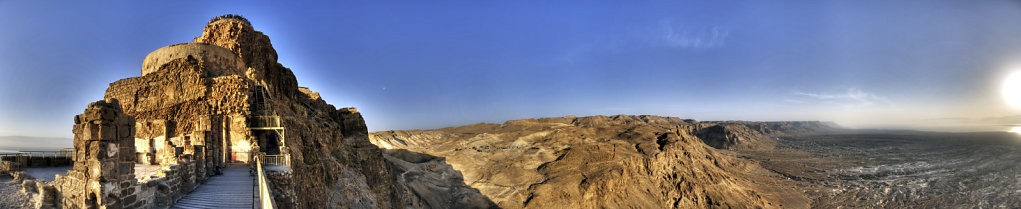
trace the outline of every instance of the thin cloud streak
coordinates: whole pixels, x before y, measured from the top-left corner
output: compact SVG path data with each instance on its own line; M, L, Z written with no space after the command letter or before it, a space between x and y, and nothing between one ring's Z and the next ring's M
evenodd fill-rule
M887 103L890 101L883 97L854 88L850 88L845 93L811 93L799 91L792 92L795 96L805 99L809 99L821 102L839 104L850 107L861 106L868 106L880 103ZM786 99L789 101L804 101L800 99Z
M623 53L628 51L652 48L666 48L682 50L700 50L715 49L725 47L731 31L726 27L722 26L699 27L687 26L679 26L670 21L663 21L650 27L631 28L619 34L611 36L605 36L591 41L580 43L563 53L563 60L573 64L578 59L597 54L610 53L608 54Z
M662 42L669 46L673 47L699 49L724 47L726 44L726 40L730 33L728 29L718 26L709 28L697 29L693 30L679 29L669 25L666 25Z

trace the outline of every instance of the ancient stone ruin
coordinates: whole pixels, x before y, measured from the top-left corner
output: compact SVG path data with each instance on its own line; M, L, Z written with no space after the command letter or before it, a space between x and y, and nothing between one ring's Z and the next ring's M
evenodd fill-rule
M213 18L194 42L170 45L153 51L142 62L140 76L122 79L110 84L103 101L92 103L82 114L75 117L74 169L49 184L57 190L39 203L44 207L77 208L157 208L175 205L206 181L215 178L220 169L248 166L259 170L258 182L267 182L268 197L260 196L281 208L392 208L404 205L418 206L426 204L403 184L385 160L380 149L370 143L364 121L355 108L336 108L322 100L317 93L299 86L291 70L277 63L277 56L267 36L254 29L249 21L235 14ZM258 160L264 166L250 166Z
M67 176L60 177L54 182L59 182L57 188L62 193L60 203L66 208L138 208L142 206L136 199L136 182L134 168L135 160L134 117L123 113L116 99L111 99L106 101L98 101L91 104L82 114L75 116L74 139L73 170L68 171Z

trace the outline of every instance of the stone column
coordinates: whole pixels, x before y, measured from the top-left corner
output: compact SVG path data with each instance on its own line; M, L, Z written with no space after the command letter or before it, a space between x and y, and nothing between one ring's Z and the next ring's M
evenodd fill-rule
M124 114L116 99L109 99L105 101L98 101L90 104L83 114L75 116L73 170L68 171L67 176L57 180L63 198L61 202L63 208L110 208L115 209L136 207L135 186L137 182L134 173L135 156L134 135L135 120L133 116Z

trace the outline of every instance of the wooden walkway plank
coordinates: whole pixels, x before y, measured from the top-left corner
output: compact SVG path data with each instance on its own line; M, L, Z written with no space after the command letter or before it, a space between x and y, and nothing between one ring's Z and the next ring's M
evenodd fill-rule
M253 199L255 194L253 190L254 178L249 173L249 167L237 166L222 169L223 174L211 177L204 183L170 207L175 209L210 208L224 209L229 208L242 208L249 209L253 208Z

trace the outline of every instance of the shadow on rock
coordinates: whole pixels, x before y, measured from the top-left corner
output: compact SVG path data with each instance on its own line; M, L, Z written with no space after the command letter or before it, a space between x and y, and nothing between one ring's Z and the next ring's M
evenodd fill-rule
M384 156L389 163L393 165L394 173L400 173L398 179L403 181L412 194L416 195L421 200L418 204L419 208L499 208L493 201L480 193L478 189L472 188L464 183L463 176L460 171L455 170L451 165L446 163L446 158L400 149L384 149Z

